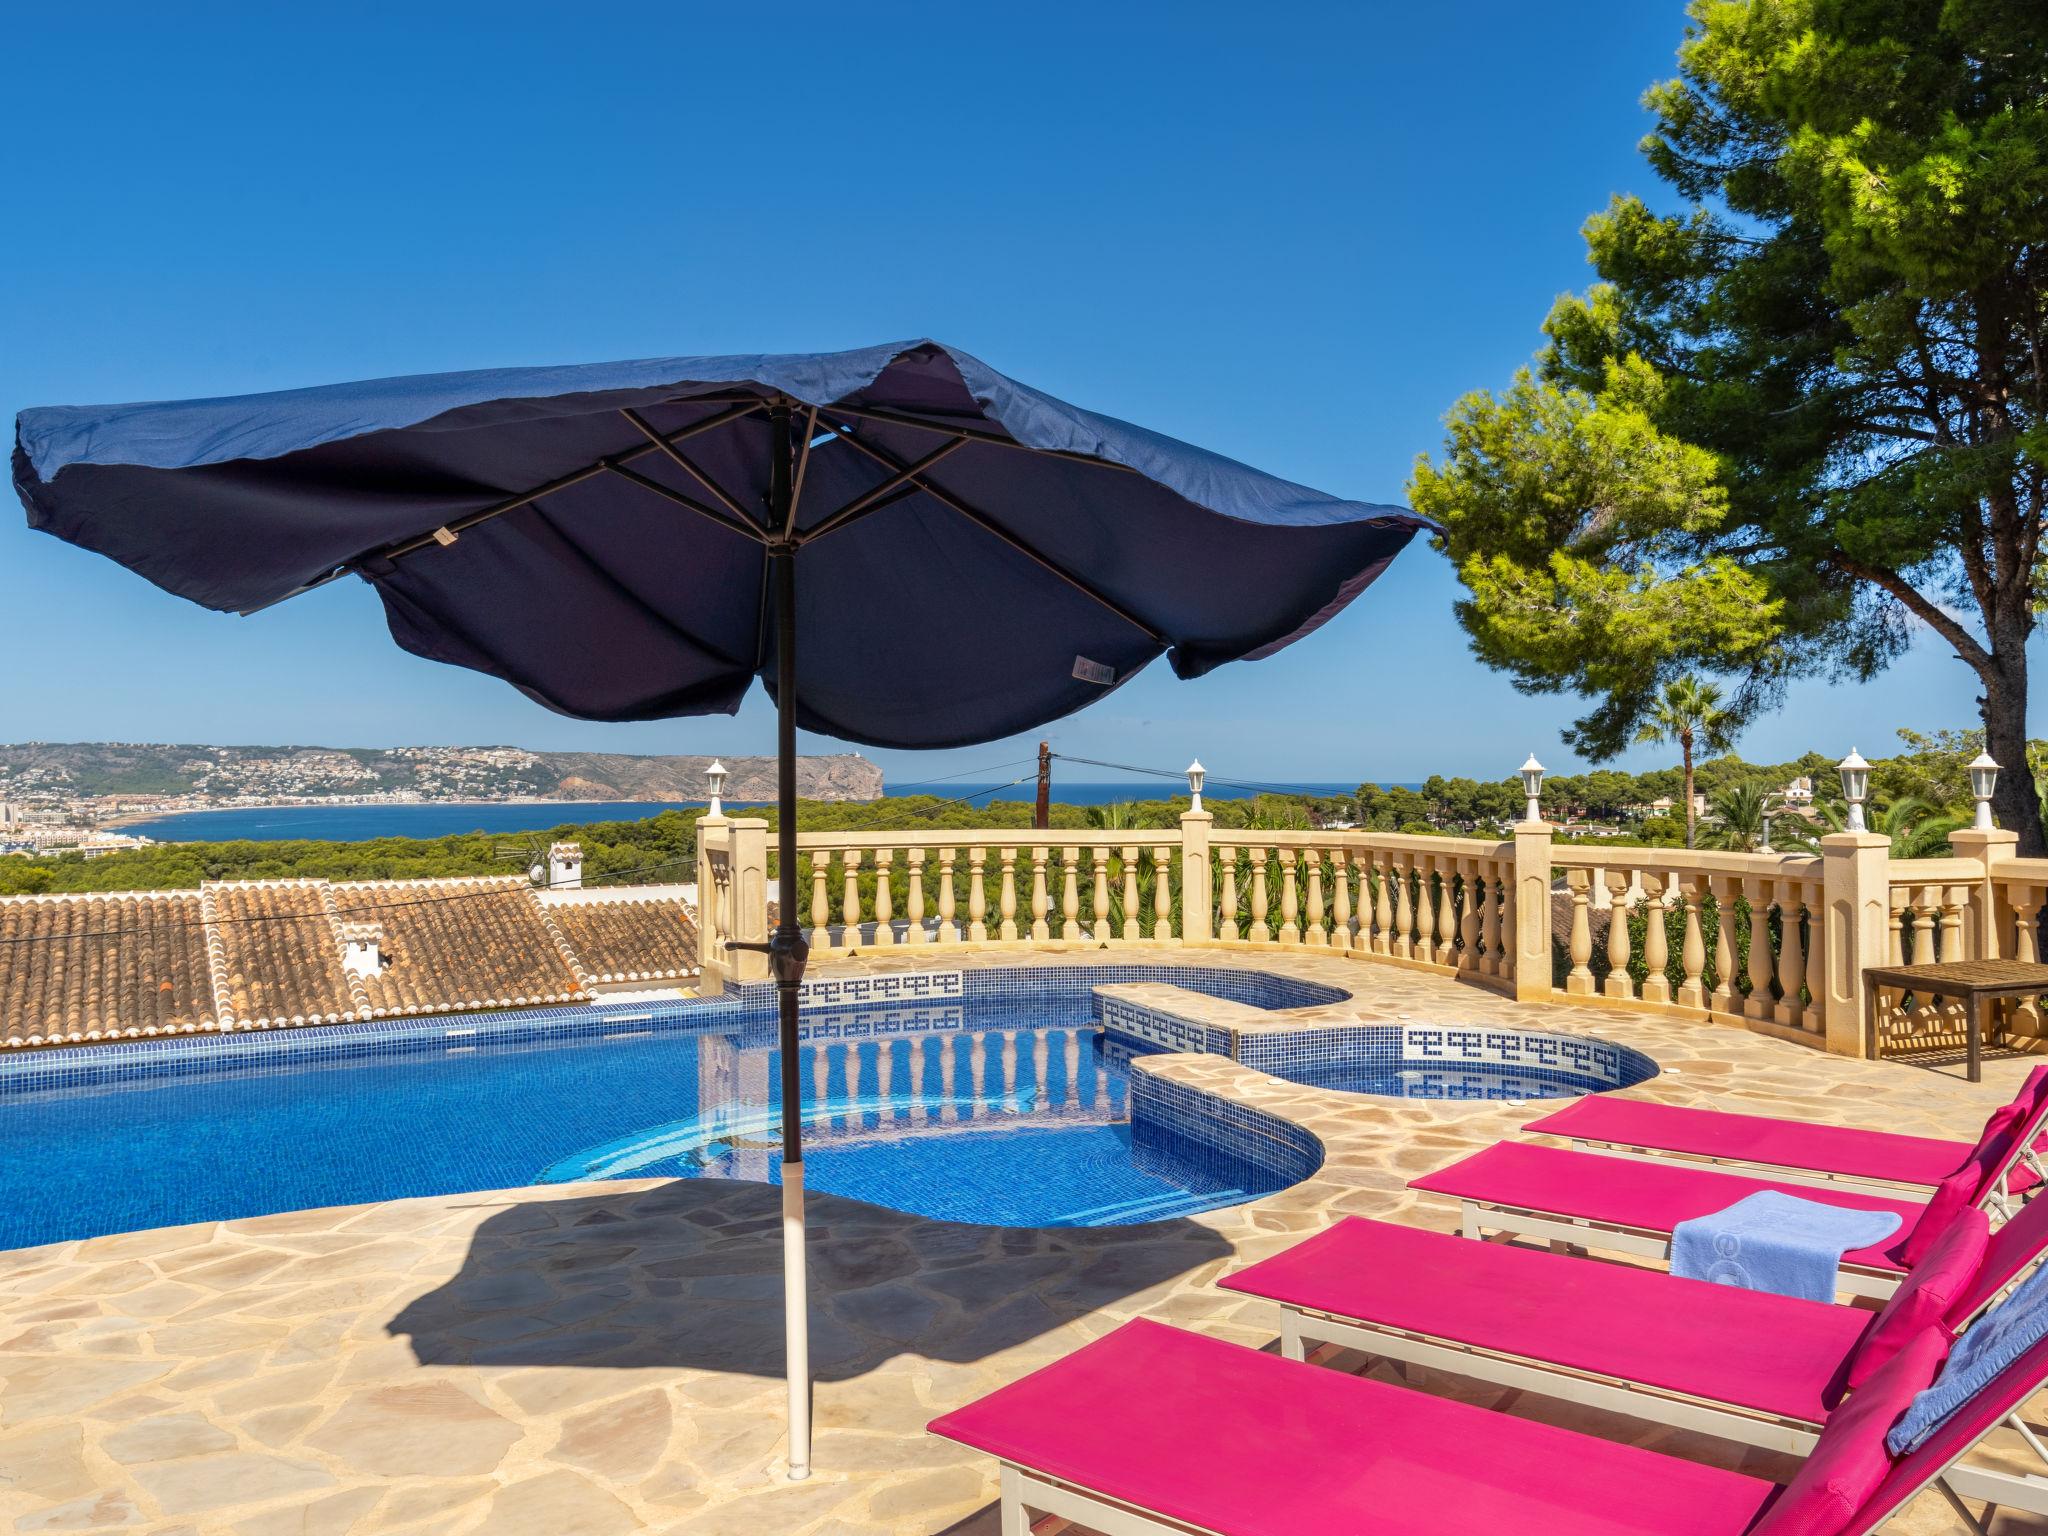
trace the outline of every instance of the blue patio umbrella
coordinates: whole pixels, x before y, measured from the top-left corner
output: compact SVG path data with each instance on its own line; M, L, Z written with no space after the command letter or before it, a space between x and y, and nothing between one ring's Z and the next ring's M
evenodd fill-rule
M809 1426L797 1007L807 948L796 918L795 728L899 748L957 747L1023 731L1086 706L1164 654L1182 678L1271 653L1313 631L1371 583L1425 523L1404 509L1344 501L1030 389L956 348L920 341L832 353L679 358L403 377L233 398L25 410L17 419L14 480L32 526L113 558L167 590L214 609L249 613L351 573L377 588L395 641L415 654L500 676L549 709L588 720L637 720L736 710L757 676L778 704L779 921L766 949L780 1004L791 1475L809 1470Z

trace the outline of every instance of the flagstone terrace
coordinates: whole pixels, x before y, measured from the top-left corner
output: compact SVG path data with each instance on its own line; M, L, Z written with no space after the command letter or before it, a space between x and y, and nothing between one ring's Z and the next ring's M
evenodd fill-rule
M799 833L801 920L818 959L907 949L952 955L1005 950L1175 949L1209 944L1246 954L1319 953L1460 978L1525 1003L1567 1003L1726 1023L1848 1056L1938 1052L1961 1044L1961 1017L1929 999L1887 992L1871 1012L1862 979L1867 968L1941 960L2038 959L2048 861L2016 858L2010 832L1956 831L1950 859L1893 860L1885 837L1852 831L1824 838L1820 856L1569 845L1542 822L1521 822L1504 841L1352 831L1217 830L1210 812L1191 810L1174 830ZM705 988L766 977L766 957L725 946L766 937L773 870L767 823L715 814L699 823L700 919ZM1995 1023L2007 1046L2033 1051L2048 1041L2039 1000L2008 1004Z
M965 1226L814 1196L816 1475L801 1485L781 1480L779 1265L774 1191L762 1185L712 1180L606 1182L398 1201L85 1240L0 1255L0 1521L18 1530L142 1530L157 1536L316 1536L320 1533L581 1536L688 1529L694 1536L995 1536L993 1463L921 1433L926 1420L1140 1315L1259 1348L1273 1344L1277 1316L1213 1282L1349 1212L1452 1229L1454 1208L1407 1189L1407 1179L1513 1133L1533 1112L1513 1105L1395 1100L1302 1087L1215 1055L1145 1057L1138 1066L1298 1123L1323 1145L1323 1165L1304 1182L1241 1206L1135 1227L1040 1229ZM1625 1018L1587 997L1517 1003L1493 984L1273 941L1259 969L1351 989L1355 1014L1623 1036L1665 1069L1635 1092L1668 1101L1965 1137L2014 1086L2024 1062L1993 1061L1982 1086L1891 1063L1860 1062L1668 1010ZM1418 1373L1418 1386L1769 1476L1788 1474L1783 1458ZM930 952L911 944L822 964L823 977L929 967ZM1890 1528L1907 1536L1950 1529L1947 1508L1928 1494ZM1191 945L1188 964L1244 964L1243 948ZM1050 967L1099 961L1078 947L1036 957ZM1016 964L1015 953L962 951L958 964ZM2005 1516L1998 1536L2032 1529Z

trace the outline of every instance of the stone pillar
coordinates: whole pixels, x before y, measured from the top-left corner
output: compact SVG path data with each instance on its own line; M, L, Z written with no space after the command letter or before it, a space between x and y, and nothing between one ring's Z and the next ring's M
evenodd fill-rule
M728 974L728 956L722 947L729 919L725 911L726 893L723 888L729 866L730 823L722 814L701 816L695 825L699 991L706 997L721 994Z
M729 823L731 854L729 936L736 941L762 943L768 938L767 909L767 822L762 818L735 819ZM727 957L727 976L735 982L748 983L769 980L768 957L760 951L734 950Z
M1966 953L1975 958L1990 959L2012 958L2015 947L2009 912L2004 911L1992 875L1995 866L2017 857L2017 833L2005 830L1968 830L1953 832L1948 839L1955 856L1975 862L1983 872L1970 882L1971 895L1965 929Z
M1825 912L1822 939L1826 958L1824 995L1818 999L1826 1048L1831 1053L1860 1057L1866 1055L1867 1004L1862 972L1888 963L1889 840L1878 833L1842 833L1822 838Z
M1182 943L1187 944L1205 944L1213 940L1214 906L1210 840L1213 815L1205 811L1189 810L1180 817L1181 845Z
M1552 993L1552 953L1550 883L1552 827L1546 822L1525 821L1514 824L1513 944L1515 997L1523 1001L1547 1001Z

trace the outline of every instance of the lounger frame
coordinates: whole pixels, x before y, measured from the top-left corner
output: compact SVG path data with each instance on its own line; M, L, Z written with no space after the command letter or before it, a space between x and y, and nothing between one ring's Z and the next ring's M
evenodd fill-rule
M1305 1362L1313 1345L1327 1342L1401 1364L1419 1366L1560 1400L1765 1449L1803 1455L1816 1442L1821 1426L1816 1422L1765 1413L1602 1374L1448 1339L1278 1303L1281 1311L1281 1353L1287 1358Z

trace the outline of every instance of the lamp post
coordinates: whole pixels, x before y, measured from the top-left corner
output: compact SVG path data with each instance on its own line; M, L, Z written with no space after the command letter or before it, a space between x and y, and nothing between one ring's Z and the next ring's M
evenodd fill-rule
M1852 746L1851 753L1837 765L1844 796L1848 803L1847 831L1860 833L1869 831L1864 810L1869 786L1870 765Z
M1519 771L1526 798L1524 821L1533 823L1541 820L1540 797L1545 769L1532 752Z
M727 770L721 761L714 760L707 771L707 778L710 788L710 800L707 814L711 817L723 817L722 797L722 788L727 775Z
M1206 771L1198 759L1191 762L1186 770L1186 774L1191 794L1190 812L1198 812L1203 809L1202 792L1206 776Z
M1991 801L2000 766L1986 751L1981 753L1967 765L1972 795L1975 801L1974 830L1981 831L1994 830L1991 808Z

